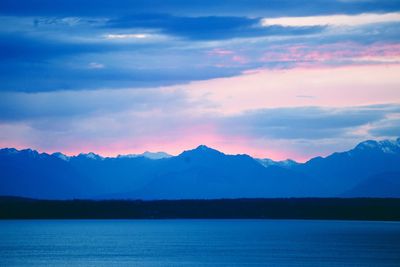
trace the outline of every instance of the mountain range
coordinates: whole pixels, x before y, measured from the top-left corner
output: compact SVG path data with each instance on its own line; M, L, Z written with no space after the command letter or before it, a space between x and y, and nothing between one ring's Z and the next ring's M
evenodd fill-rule
M304 163L299 163L292 160L280 161L253 158L247 155L228 155L203 145L175 156L162 152L153 153L147 152L137 155L120 155L116 157L105 157L92 153L67 156L61 153L46 154L29 149L19 150L11 148L0 149L0 195L7 195L47 199L70 199L75 198L94 199L188 199L245 198L310 197L400 197L400 139L394 140L374 141L370 140L361 143L349 151L334 153L326 157L316 157Z

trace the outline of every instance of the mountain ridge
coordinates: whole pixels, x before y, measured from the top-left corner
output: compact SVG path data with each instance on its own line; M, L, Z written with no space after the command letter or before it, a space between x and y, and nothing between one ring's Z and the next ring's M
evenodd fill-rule
M337 152L325 157L316 157L304 163L298 163L294 161L274 161L266 159L257 159L245 154L229 155L204 145L183 152L177 156L153 158L142 155L109 157L103 157L94 153L82 153L75 156L67 156L61 153L40 153L31 149L18 150L11 148L0 149L0 194L39 198L110 198L147 199L228 198L291 197L334 197L344 195L348 192L356 192L356 196L374 195L373 196L385 195L376 188L376 193L372 192L375 186L365 185L371 177L383 174L400 172L400 138L395 140L385 140L381 141L367 140L344 152ZM382 183L397 184L396 176L381 177ZM376 185L376 177L370 182ZM396 191L390 194L397 195Z

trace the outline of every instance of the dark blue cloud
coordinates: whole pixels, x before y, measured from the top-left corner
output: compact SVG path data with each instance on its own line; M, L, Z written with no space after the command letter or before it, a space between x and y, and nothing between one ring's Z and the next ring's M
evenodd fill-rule
M260 138L302 139L318 139L342 137L350 134L358 127L373 123L383 122L388 114L399 114L400 110L400 105L382 105L355 107L337 108L307 107L264 109L248 112L223 119L222 123L223 129L228 129L232 133L244 134Z
M165 49L169 49L169 45L164 43L141 44L104 42L94 43L77 43L29 36L21 34L0 34L0 91L16 91L29 92L63 90L72 90L106 88L145 87L177 84L184 83L194 80L199 80L237 75L243 70L237 67L225 68L218 68L211 65L187 67L184 63L175 62L173 66L157 65L149 64L145 61L138 63L138 67L131 67L129 62L111 62L107 56L115 54L121 54L135 58L133 54L137 53L145 55L155 54L151 56L156 58L158 54L162 54ZM104 63L104 68L91 68L90 63L97 59ZM190 51L186 54L176 51L183 57L190 57L197 54Z
M112 1L108 0L89 0L85 1L75 0L26 0L22 1L8 0L2 0L0 3L0 14L10 15L61 16L115 16L132 14L137 13L159 13L195 15L232 15L245 14L249 16L298 16L324 14L333 14L337 13L346 14L353 14L369 12L387 12L400 10L400 2L396 0L370 0L366 1L316 0L311 1L307 0L234 0L230 1L222 0L155 0L151 1L145 0L137 0L133 1L127 0Z
M357 27L357 31L353 29L346 32L340 32L333 34L327 35L323 35L313 39L307 38L309 39L304 38L301 42L306 43L306 42L311 43L323 45L324 44L329 44L341 42L353 42L367 45L369 44L387 42L400 42L400 23L396 22L389 22L387 23L382 23L370 24ZM298 42L303 37L299 36L299 38L294 41Z
M180 84L196 80L201 80L220 77L229 77L240 73L246 66L231 66L227 68L217 67L212 60L203 64L196 64L200 59L205 57L206 51L202 49L182 49L173 42L146 42L142 43L122 42L115 42L104 39L88 42L69 41L62 38L57 40L57 34L2 33L0 37L0 91L17 91L30 92L60 90L72 90L106 88L145 87ZM105 67L99 68L91 68L90 63L98 62ZM174 64L170 65L169 57L173 60ZM125 60L129 57L133 61Z
M25 62L40 61L54 57L58 57L76 54L86 53L105 52L115 48L117 47L105 44L91 44L63 42L57 40L40 37L31 37L23 34L13 33L7 34L0 34L0 61L14 61L21 60Z
M118 113L128 110L133 111L142 111L165 108L171 111L177 109L182 109L192 104L187 101L185 93L180 90L171 91L167 93L160 93L154 94L154 91L144 90L103 90L99 92L87 91L66 91L39 93L34 94L17 92L0 92L0 124L27 121L35 121L35 124L58 124L62 121L69 121L72 119L82 120L90 116Z
M0 82L1 86L0 91L38 92L43 91L72 90L108 88L148 87L163 86L187 83L191 81L233 76L237 75L241 72L241 68L220 68L209 66L188 68L185 66L170 69L166 68L160 68L156 67L144 69L131 69L122 67L107 67L100 69L92 69L85 65L78 68L71 68L66 64L44 63L16 63L0 64Z
M0 64L2 61L25 62L42 62L49 59L70 56L74 56L84 54L103 54L116 52L145 51L170 48L172 44L164 43L128 43L111 42L104 39L96 39L95 41L83 42L65 39L57 39L57 31L50 31L43 34L34 34L14 32L14 33L0 33ZM77 37L90 37L91 33L84 33Z
M0 91L27 91L31 92L67 89L73 90L102 88L143 87L177 84L198 80L237 75L244 70L260 67L291 67L288 62L263 62L259 60L271 44L279 45L304 44L316 45L326 43L349 41L369 43L378 42L399 41L399 24L369 25L364 29L335 34L325 34L324 27L286 27L278 26L260 27L260 18L264 16L317 15L339 13L383 12L399 10L399 1L301 1L293 0L249 1L245 0L229 1L185 1L181 0L163 1L120 1L98 0L80 1L34 0L17 1L1 0L0 5L0 14L17 16L8 18L0 28ZM106 38L107 34L134 34L137 33L162 33L160 40L110 40ZM231 50L231 55L210 55L209 51L215 48ZM239 38L282 36L291 38L260 38L247 43ZM90 68L91 63L98 64L104 68ZM64 18L67 16L77 16L77 18ZM315 34L313 39L307 34ZM78 22L76 26L71 20Z
M280 35L298 35L319 32L325 27L286 27L278 26L262 27L260 24L260 18L235 17L231 16L214 16L192 17L181 17L164 14L142 14L138 15L133 15L110 20L105 27L117 28L121 29L128 28L141 28L155 30L165 34L183 37L190 39L205 40L215 40L235 38L241 38L261 36Z
M376 137L399 137L400 135L400 119L388 119L388 120L378 123L371 129L369 131L370 134Z

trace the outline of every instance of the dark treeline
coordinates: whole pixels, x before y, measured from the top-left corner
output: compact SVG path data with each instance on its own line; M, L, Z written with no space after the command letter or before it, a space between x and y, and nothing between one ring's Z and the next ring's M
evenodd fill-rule
M230 199L208 200L162 200L156 201L122 200L95 201L89 200L40 200L12 197L0 197L0 219L163 219L184 218L188 219L201 218L208 219L239 218L248 219L252 218L257 219L326 219L361 220L387 220L400 221L400 199L358 198L349 199L341 198L299 198L277 199Z

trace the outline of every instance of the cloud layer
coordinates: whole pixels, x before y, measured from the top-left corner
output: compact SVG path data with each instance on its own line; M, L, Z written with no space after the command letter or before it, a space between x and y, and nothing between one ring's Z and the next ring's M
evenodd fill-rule
M304 160L321 153L327 154L332 151L349 148L359 141L369 138L395 138L398 133L400 113L400 81L394 78L400 67L374 66L376 67L349 67L318 69L265 70L236 77L197 82L184 86L172 86L160 88L128 89L114 89L28 93L24 92L0 92L0 146L31 147L51 152L60 151L72 154L92 151L106 155L112 155L150 150L163 150L175 154L203 143L220 149L228 153L248 153L255 156L282 159L289 157ZM380 81L373 83L376 78L364 79L368 74L373 72ZM381 79L386 79L386 90L381 89ZM344 100L350 91L352 96ZM282 80L292 81L283 84Z

